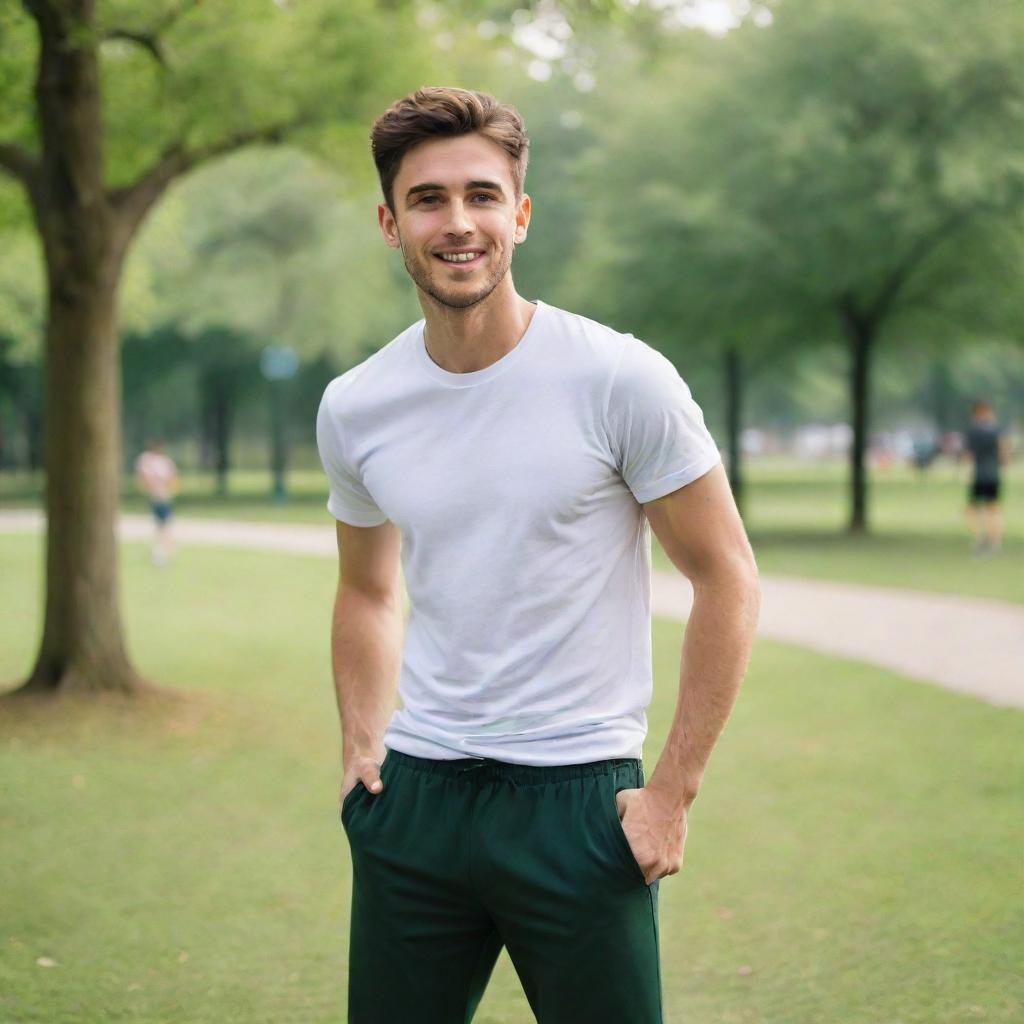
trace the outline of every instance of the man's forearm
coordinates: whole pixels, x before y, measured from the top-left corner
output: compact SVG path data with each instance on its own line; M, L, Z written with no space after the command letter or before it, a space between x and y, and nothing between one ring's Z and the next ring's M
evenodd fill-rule
M673 722L662 753L648 784L684 810L695 800L709 758L733 707L748 663L760 608L760 594L755 570L733 569L695 584L693 608L687 624L682 651L679 694Z
M335 600L332 630L332 658L336 697L341 721L343 765L347 766L352 757L364 756L383 761L383 735L396 703L396 693L403 632L403 612L400 594L389 600L370 597L354 588L341 587Z

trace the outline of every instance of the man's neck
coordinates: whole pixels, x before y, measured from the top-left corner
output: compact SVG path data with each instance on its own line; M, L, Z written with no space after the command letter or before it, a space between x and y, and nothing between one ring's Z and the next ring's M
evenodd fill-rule
M445 306L420 291L419 298L425 317L424 339L428 355L441 368L452 373L468 373L483 369L499 360L516 346L524 334L536 310L536 306L517 294L511 282L511 277L507 276L484 301L460 310Z

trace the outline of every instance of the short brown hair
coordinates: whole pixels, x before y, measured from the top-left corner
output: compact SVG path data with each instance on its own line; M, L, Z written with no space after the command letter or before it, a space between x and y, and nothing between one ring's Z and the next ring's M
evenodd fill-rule
M522 117L515 108L486 93L450 87L424 87L396 102L374 123L371 135L371 148L386 203L393 210L393 185L404 155L420 142L437 137L453 137L478 132L501 147L511 156L512 176L517 198L522 195L528 158L529 142Z

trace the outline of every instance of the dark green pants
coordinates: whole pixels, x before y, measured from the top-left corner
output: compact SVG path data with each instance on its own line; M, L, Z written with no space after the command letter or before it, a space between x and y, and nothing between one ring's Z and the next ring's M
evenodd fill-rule
M480 759L427 760L388 750L382 769L383 792L375 797L360 783L345 797L340 816L351 846L353 873L349 967L349 1024L469 1024L502 948L506 947L539 1024L658 1024L662 1021L656 883L648 886L630 848L616 811L615 792L643 786L642 764L633 758L554 767L530 767Z

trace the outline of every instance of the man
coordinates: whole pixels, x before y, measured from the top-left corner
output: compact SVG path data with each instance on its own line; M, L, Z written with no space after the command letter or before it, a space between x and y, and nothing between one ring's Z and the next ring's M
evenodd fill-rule
M146 448L136 459L134 469L136 486L147 496L154 519L155 531L152 552L152 562L159 566L165 565L173 550L173 536L171 528L171 520L173 516L173 500L178 491L179 481L177 468L173 460L164 453L162 443L157 438L147 441Z
M988 401L978 400L972 404L972 418L966 437L966 449L973 463L973 474L968 496L967 514L968 524L974 536L975 551L980 554L988 551L995 552L1001 546L1002 524L999 503L1002 464L1009 460L1007 441L997 423L993 407Z
M328 507L337 520L340 571L332 635L334 675L343 733L341 812L353 862L348 1017L350 1024L462 1024L471 1020L500 950L506 947L540 1024L653 1024L662 1020L657 911L658 880L681 869L687 814L746 668L759 601L754 561L713 443L686 386L666 359L638 340L516 293L510 272L514 248L526 239L531 209L524 187L528 143L519 113L482 93L427 87L397 102L373 125L373 152L385 199L377 210L384 241L401 252L425 317L326 388L317 419L318 448L331 486ZM679 699L670 737L647 784L640 759L651 687L649 521L673 562L694 582L695 600L683 650ZM400 556L411 605L404 645ZM393 711L396 676L403 706Z

